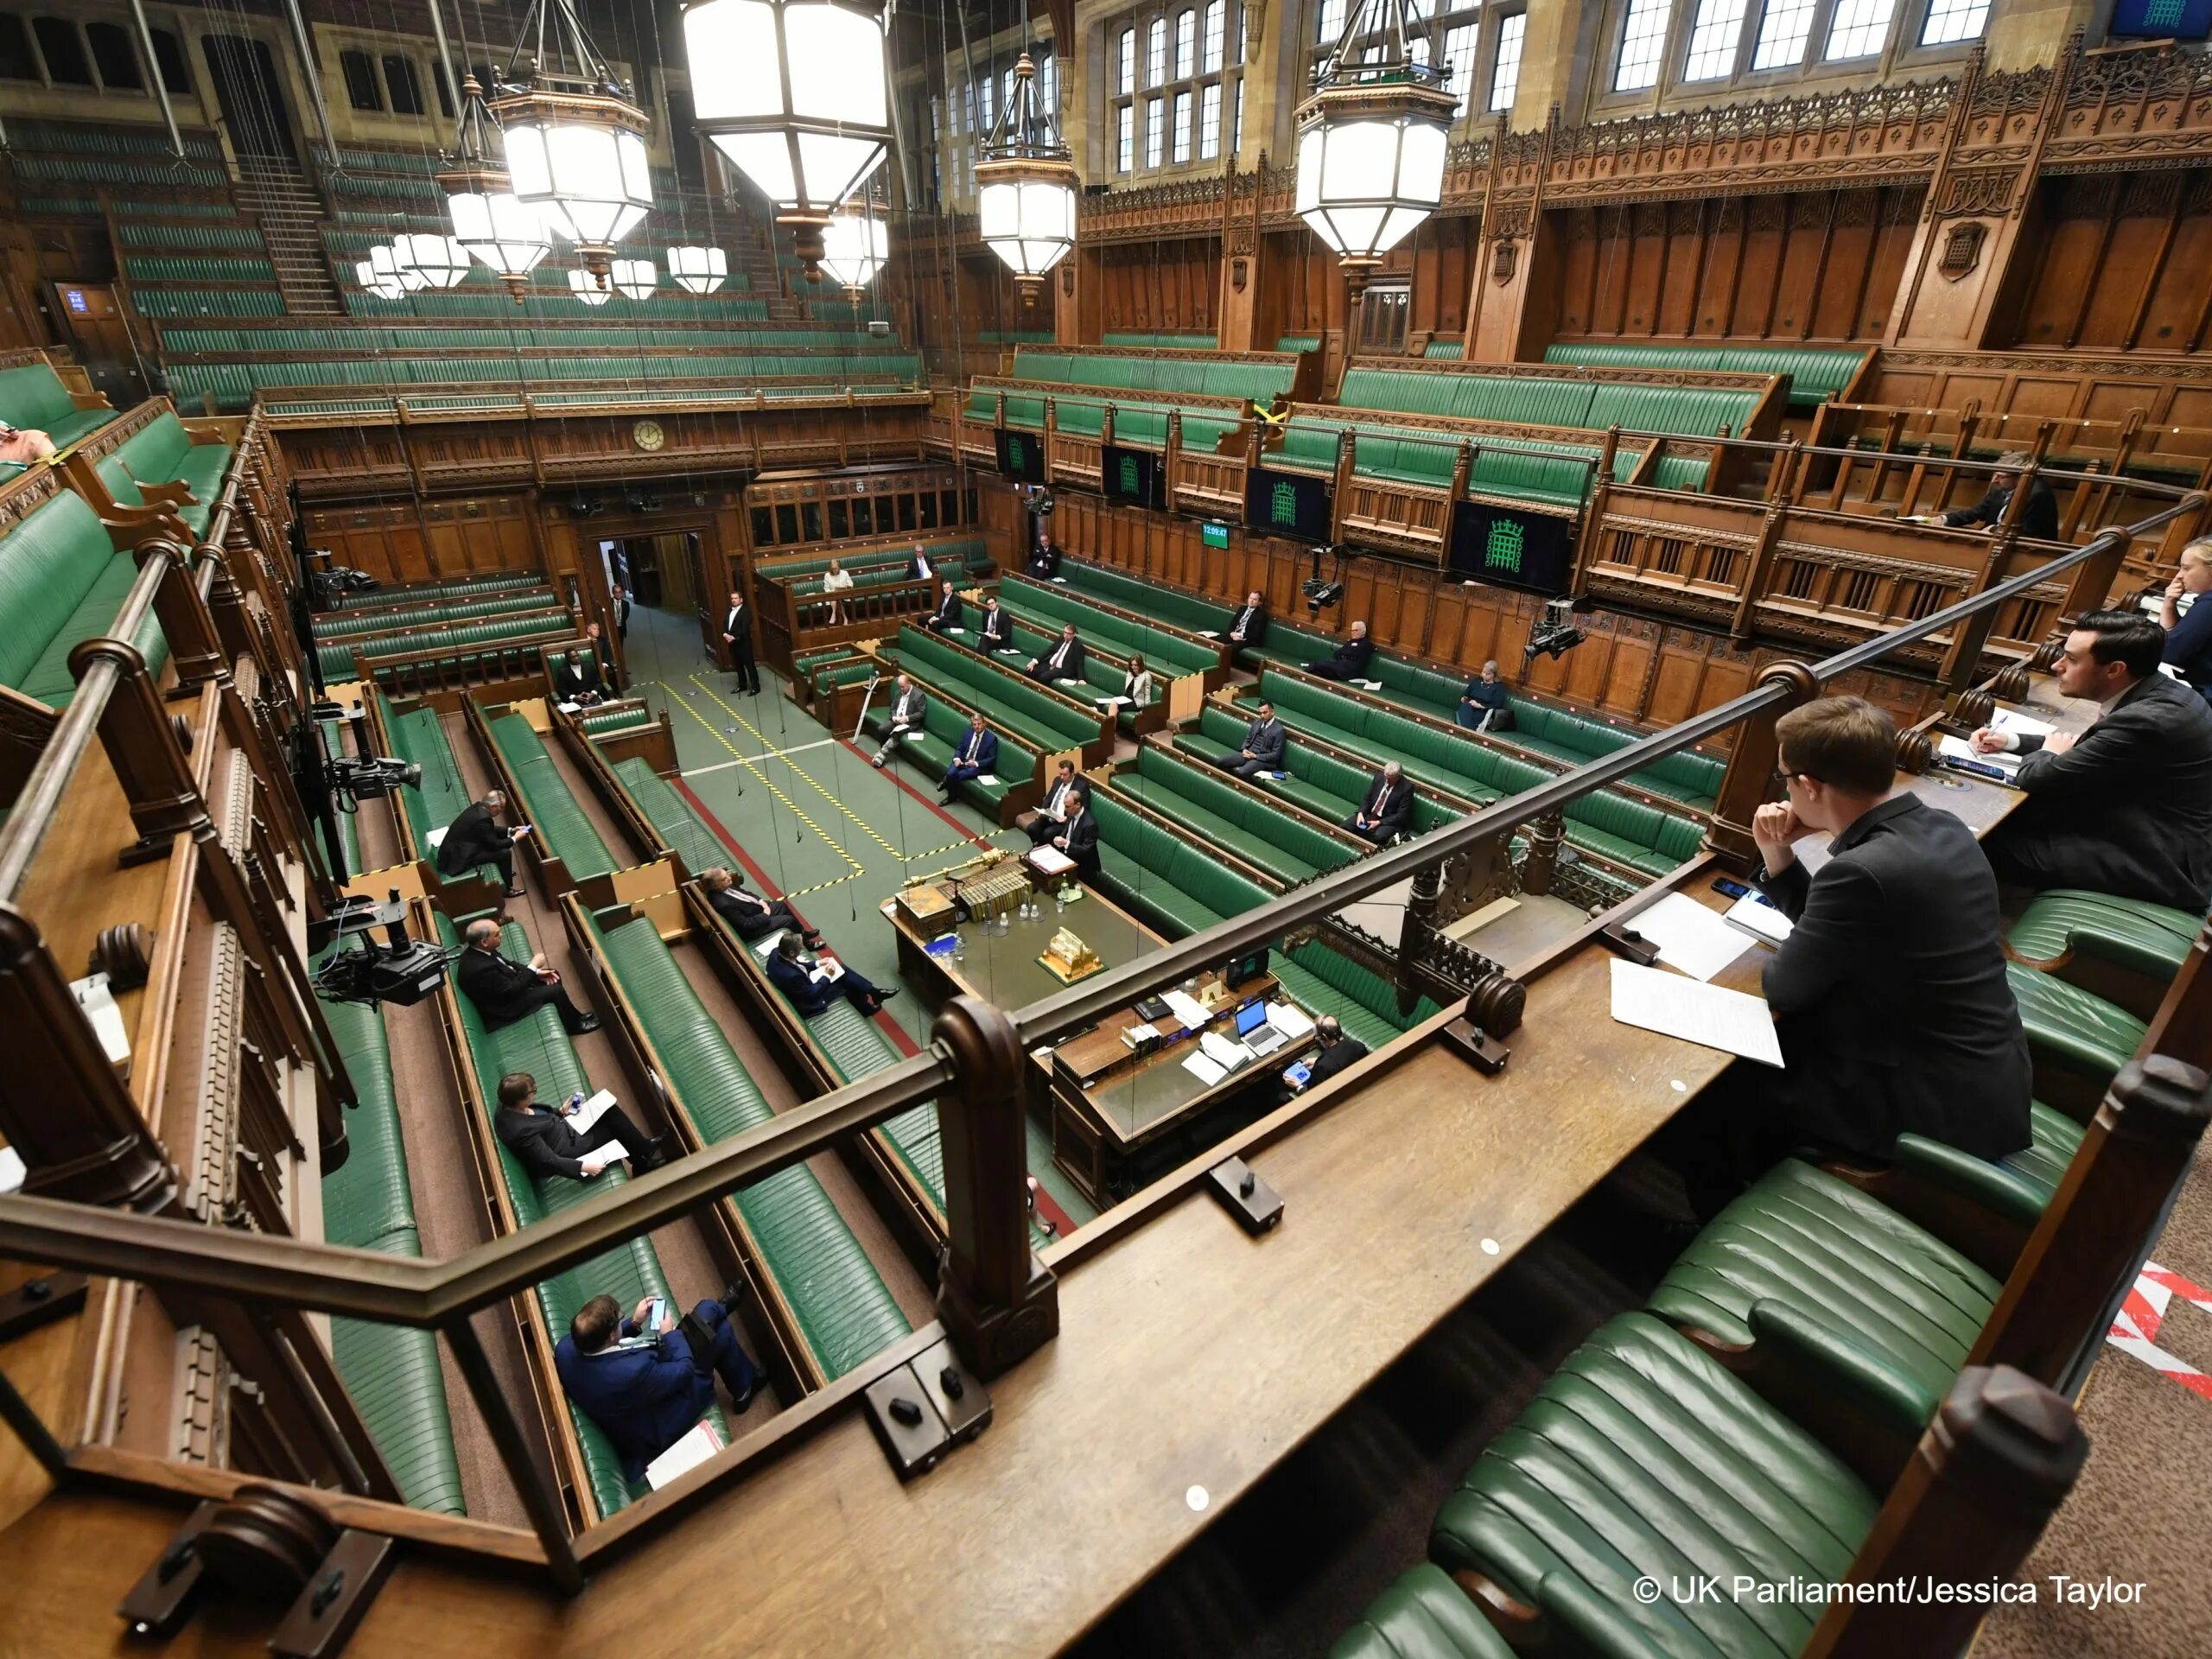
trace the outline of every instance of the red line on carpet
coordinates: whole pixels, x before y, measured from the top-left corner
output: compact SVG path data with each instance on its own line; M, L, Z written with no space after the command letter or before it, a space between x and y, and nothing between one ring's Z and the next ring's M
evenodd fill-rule
M992 844L983 836L969 830L944 809L939 803L918 791L894 772L889 762L880 771L886 779L932 813L965 839L980 849L989 849ZM873 760L868 752L849 740L839 739L840 743L864 761Z

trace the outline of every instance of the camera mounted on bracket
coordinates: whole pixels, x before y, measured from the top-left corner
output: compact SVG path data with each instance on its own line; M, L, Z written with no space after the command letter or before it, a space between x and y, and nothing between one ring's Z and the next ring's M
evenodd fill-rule
M1532 629L1524 648L1524 661L1531 662L1540 656L1558 657L1585 642L1587 634L1571 620L1578 613L1586 613L1594 607L1587 599L1575 600L1562 596L1547 601L1543 618Z
M333 1001L411 1006L435 992L444 982L455 955L432 942L411 940L406 923L406 905L397 887L382 904L363 895L347 895L315 931L336 944L314 976L317 995ZM385 934L380 942L374 932L381 927ZM321 947L312 937L310 946Z
M1311 613L1316 616L1325 608L1339 603L1343 597L1345 585L1343 574L1347 552L1338 544L1317 543L1312 550L1312 575L1301 583L1300 590ZM1325 578L1322 574L1322 562L1325 555L1332 556L1335 562L1333 576Z
M1040 519L1050 517L1055 511L1055 500L1049 489L1043 485L1027 485L1019 486L1025 507L1032 518Z

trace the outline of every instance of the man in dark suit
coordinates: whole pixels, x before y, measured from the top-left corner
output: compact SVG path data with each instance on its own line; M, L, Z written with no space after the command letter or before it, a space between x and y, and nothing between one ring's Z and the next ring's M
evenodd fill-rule
M1341 826L1378 847L1387 846L1406 830L1414 802L1414 787L1403 778L1402 764L1393 760L1372 779L1359 808Z
M626 640L632 611L632 601L625 588L618 584L611 588L611 603L616 623L618 635Z
M702 887L711 907L730 925L741 939L750 943L779 929L800 933L808 949L819 950L824 942L821 934L807 926L783 900L770 900L746 889L741 874L732 868L721 867L704 869L700 877Z
M905 572L904 580L933 583L938 578L924 546L917 543L913 548L912 556Z
M1061 557L1060 551L1052 540L1049 529L1040 524L1038 534L1038 543L1031 556L1027 567L1027 575L1038 581L1052 581L1058 575Z
M735 689L749 695L759 695L761 689L754 657L752 611L741 591L731 591L721 633L729 651L731 667L736 680Z
M462 877L487 863L498 868L507 897L521 896L522 889L515 880L513 844L530 830L525 827L509 830L496 822L507 803L502 791L493 791L462 810L448 827L435 850L436 867L443 876Z
M555 671L553 688L556 702L582 704L596 703L605 693L604 672L596 640L587 645L571 648L567 652L562 667Z
M1319 677L1340 682L1364 678L1374 652L1373 643L1368 639L1366 624L1362 620L1351 623L1349 636L1330 658L1305 664L1306 672Z
M1059 834L1079 785L1073 763L1063 760L1057 769L1055 777L1039 807L1016 823L1027 832L1032 845L1041 845Z
M1318 1086L1368 1055L1370 1051L1362 1039L1344 1034L1336 1016L1324 1014L1315 1020L1315 1033L1318 1052L1310 1063L1309 1075L1302 1084L1293 1082L1286 1073L1285 1080L1293 1093L1300 1093Z
M555 1350L556 1372L566 1393L604 1433L618 1453L626 1480L642 1480L648 1465L690 1433L715 1403L714 1376L720 1375L739 1414L747 1409L765 1381L740 1344L726 1308L736 1297L733 1287L721 1300L702 1300L679 1322L671 1312L653 1332L639 1328L652 1299L645 1299L626 1320L613 1296L594 1295L578 1310Z
M803 955L798 934L786 931L766 962L769 977L802 1017L810 1018L823 1013L837 995L842 995L863 1014L873 1016L897 991L880 989L853 969L838 962L842 972L830 975L823 966Z
M1077 636L1076 626L1071 621L1064 626L1060 639L1051 650L1033 659L1027 671L1031 677L1045 683L1060 679L1079 680L1084 676L1085 648Z
M2031 1075L2026 1039L2006 976L1996 884L1964 823L1910 793L1893 794L1895 731L1887 714L1859 698L1824 697L1788 713L1776 725L1788 800L1759 807L1751 827L1764 867L1758 881L1795 927L1763 969L1763 984L1786 1065L1780 1073L1739 1060L1707 1104L1721 1115L1707 1127L1722 1139L1683 1172L1700 1214L1710 1215L1778 1155L1807 1142L1859 1161L1887 1160L1899 1134L1911 1132L1995 1161L2029 1145ZM1821 830L1830 833L1829 859L1814 876L1796 857L1794 842Z
M1939 513L1917 516L1914 522L1944 524L1955 527L1981 526L1994 531L2001 524L2022 471L2031 459L2024 451L2000 456L1999 469L1991 474L1989 489L1974 505ZM2049 485L2037 476L2022 505L2015 530L2021 537L2056 541L2060 535L2056 500Z
M1086 785L1077 784L1070 802L1066 818L1050 843L1074 861L1078 874L1087 881L1095 881L1100 874L1101 861L1098 849L1098 824L1096 814L1089 810L1089 790Z
M1236 614L1224 637L1234 645L1239 646L1256 646L1263 643L1268 626L1268 619L1262 594L1255 590L1249 594L1245 604Z
M941 597L937 608L924 622L924 626L930 631L941 633L962 626L963 605L951 580L943 582Z
M1270 702L1262 701L1255 718L1249 722L1240 749L1236 754L1216 757L1214 765L1249 780L1263 772L1282 772L1287 741L1285 730Z
M1986 729L1974 734L1974 747L1984 753L2024 753L2015 779L2030 798L1982 842L2000 881L2028 889L2082 888L2199 912L2212 904L2212 709L2192 689L2158 672L2164 634L2154 620L2132 610L2085 614L2069 632L2056 676L2063 694L2098 701L2104 712L2078 739L2061 732L2040 738Z
M890 709L889 723L882 744L870 763L878 769L882 768L908 734L925 730L928 696L909 675L902 672L897 677Z
M569 1121L583 1103L574 1099L557 1108L536 1101L536 1079L528 1072L516 1072L501 1079L493 1124L497 1136L533 1177L557 1175L577 1180L594 1179L610 1160L594 1154L616 1142L627 1154L634 1173L643 1173L667 1161L665 1141L648 1135L617 1104L608 1106L586 1131L576 1131Z
M575 1007L556 971L550 969L543 953L534 956L525 966L499 950L500 926L495 920L481 918L469 925L455 973L456 983L481 1014L488 1032L505 1028L547 1005L556 1007L566 1032L575 1036L599 1029L600 1020Z
M982 775L995 773L998 759L997 734L989 729L984 716L980 711L971 715L969 728L964 734L940 783L944 805L955 804L957 785Z
M979 635L979 648L988 653L1001 653L1014 649L1012 617L1001 607L996 594L986 596Z

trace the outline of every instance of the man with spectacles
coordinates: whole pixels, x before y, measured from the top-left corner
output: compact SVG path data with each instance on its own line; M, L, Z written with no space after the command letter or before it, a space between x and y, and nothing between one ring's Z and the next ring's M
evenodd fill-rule
M1909 793L1893 793L1895 731L1888 715L1860 698L1828 696L1789 712L1776 725L1788 799L1758 808L1751 829L1764 867L1756 880L1795 926L1763 970L1763 989L1776 1021L1786 1067L1780 1073L1740 1060L1713 1093L1721 1141L1684 1170L1694 1205L1707 1216L1777 1157L1808 1141L1861 1162L1886 1160L1900 1133L1917 1134L1994 1161L2030 1143L2030 1058L2018 1011L2007 982L1995 880L1966 824ZM1815 875L1798 859L1795 843L1821 830L1830 835L1829 858Z

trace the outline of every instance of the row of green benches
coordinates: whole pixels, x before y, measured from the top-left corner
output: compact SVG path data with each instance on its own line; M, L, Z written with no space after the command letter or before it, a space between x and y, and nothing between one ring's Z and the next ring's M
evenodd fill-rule
M1866 346L1836 347L1602 342L1554 343L1545 349L1545 362L1586 366L1712 371L1790 375L1789 402L1794 405L1811 405L1843 394L1864 370L1873 351Z
M280 317L289 314L281 291L273 283L263 288L222 290L171 289L150 289L134 291L133 304L143 317L156 320L252 317Z
M1005 663L1006 672L958 645L916 626L901 627L894 644L899 667L973 708L981 708L994 724L1040 754L1081 749L1099 752L1102 733L1098 715L1071 705L1069 696L1036 683Z
M1351 368L1344 377L1337 401L1348 408L1599 430L1612 427L1702 437L1743 433L1761 399L1755 390L1649 385L1562 377L1365 366Z
M303 327L276 328L166 328L162 338L168 352L238 354L276 353L437 353L448 351L614 349L655 352L800 350L836 354L840 364L892 356L910 371L917 360L912 353L900 353L894 341L879 341L843 330L820 329L793 341L793 330L708 326L638 326L569 317L559 326L523 324L510 327Z
M1299 366L1294 359L1271 361L1226 359L1211 350L1189 357L1118 354L1022 345L1016 347L1012 374L1016 379L1113 391L1244 398L1264 405L1291 391Z
M176 363L168 365L166 376L174 394L188 400L210 396L224 409L250 405L257 391L299 386L434 385L467 384L531 385L596 381L628 388L644 380L695 381L719 388L783 385L820 391L870 381L904 385L918 372L912 354L814 354L804 359L702 353L596 357L391 358L233 364Z
M423 291L385 298L348 285L340 294L348 315L370 319L420 318L524 320L552 323L573 322L600 313L587 312L572 293L547 286L531 291L518 306L508 291L472 281L455 289ZM719 292L702 296L662 289L643 302L623 298L614 317L677 323L734 322L766 323L770 316L766 301L740 292Z
M41 360L0 369L0 420L14 427L45 430L59 449L68 447L115 419L118 411L108 406L79 409L73 394L51 365Z
M43 152L115 156L154 161L175 159L167 129L151 124L86 124L10 117L9 123L10 148L17 160ZM184 131L180 136L186 160L220 164L222 152L219 142L213 134Z
M194 499L174 505L169 510L198 537L205 535L236 453L234 447L213 437L195 438L172 411L164 410L94 464L94 470L112 499L120 505L142 507L147 505L142 486L182 483Z
M318 666L326 683L355 680L363 675L362 663L378 657L461 650L541 636L554 637L572 631L570 613L556 607L517 613L505 612L489 618L429 627L346 636L316 645Z
M550 587L533 585L440 603L401 608L386 607L357 616L325 618L316 628L319 643L333 645L397 629L470 622L512 612L541 610L556 606L556 597Z
M1193 632L1224 633L1234 622L1238 607L1093 563L1066 560L1061 569L1070 588L1119 606L1146 608L1162 621ZM1574 766L1585 764L1638 741L1643 734L1518 696L1514 701L1516 728L1501 741ZM1368 677L1381 683L1378 696L1435 719L1455 721L1466 677L1378 651L1370 660ZM1678 753L1630 775L1634 785L1709 814L1726 768L1724 759L1693 753ZM1278 619L1271 621L1263 643L1239 649L1236 660L1246 668L1297 667L1332 656L1338 643L1337 638Z
M155 254L126 254L124 262L126 275L134 285L150 282L208 283L271 283L276 280L274 268L267 257Z
M1285 889L1351 864L1362 855L1362 848L1281 810L1262 795L1237 787L1220 772L1148 743L1141 748L1135 766L1116 772L1109 783L1112 792L1161 816L1211 846L1255 868Z
M1342 434L1351 431L1354 444L1352 476L1431 489L1449 490L1462 443L1472 447L1466 493L1499 497L1526 504L1572 511L1588 500L1603 457L1601 446L1526 439L1465 439L1447 433L1368 423L1322 420L1301 416L1285 425L1281 444L1262 456L1264 467L1323 475L1334 473ZM1692 492L1704 489L1710 463L1699 456L1661 455L1651 480L1659 487ZM1643 459L1643 453L1624 446L1615 451L1612 481L1625 482Z
M431 582L383 587L349 595L342 604L324 613L326 620L347 622L384 607L439 603L545 584L543 574L535 570L489 571Z
M512 710L493 713L479 708L485 715L484 728L518 798L517 808L532 829L531 841L541 855L560 861L572 883L606 874L629 861L617 859L566 781L546 744L524 715Z
M1099 699L1127 697L1130 681L1125 664L1131 654L1103 640L1088 618L1075 616L1087 645L1082 690L1063 684L1071 694ZM1057 626L1048 626L1033 612L1027 617L1002 601L1001 608L1010 619L1010 639L1014 649L998 659L1019 666L1051 651L1060 639ZM1147 660L1154 677L1150 693L1141 706L1132 702L1118 708L1116 724L1132 735L1139 715L1160 704L1173 669ZM971 605L965 613L963 631L955 638L962 644L979 650L982 612Z
M64 487L20 518L0 538L0 683L52 709L65 707L73 697L76 684L67 658L80 642L109 634L139 572L132 554L118 550L96 512L77 493ZM168 646L156 613L149 608L131 641L144 656L149 671L157 677L168 662Z
M1010 574L1001 579L997 590L1003 608L1040 632L1057 635L1065 624L1074 621L1082 638L1122 655L1141 654L1157 673L1182 675L1217 669L1221 658L1217 648L1141 620L1150 612L1126 597L1085 593L1077 588L1072 563L1063 563L1066 585ZM1118 606L1134 616L1107 611L1091 601L1094 598Z
M1103 334L1103 344L1110 346L1116 346L1188 351L1205 351L1217 349L1217 336L1211 333L1171 333L1109 332Z

